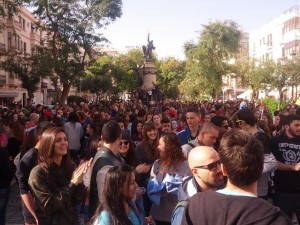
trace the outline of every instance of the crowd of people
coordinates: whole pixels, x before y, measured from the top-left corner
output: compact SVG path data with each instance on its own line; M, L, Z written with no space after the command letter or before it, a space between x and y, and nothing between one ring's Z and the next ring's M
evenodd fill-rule
M0 225L5 224L6 207L8 203L12 179L16 179L19 186L22 203L22 211L25 225L84 224L131 224L135 225L150 224L162 225L193 224L292 224L292 219L300 221L300 107L291 103L285 110L277 111L272 115L266 105L243 101L219 102L201 102L183 103L178 101L157 103L151 100L147 107L139 100L102 102L95 104L71 103L65 107L55 103L52 107L40 105L25 110L19 105L1 109L0 138Z

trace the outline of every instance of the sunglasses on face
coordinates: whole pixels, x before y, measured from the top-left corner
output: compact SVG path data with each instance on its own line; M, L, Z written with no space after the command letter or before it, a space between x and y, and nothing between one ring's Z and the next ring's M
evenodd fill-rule
M120 141L120 145L119 143L120 147L122 144L127 145L130 143L127 141Z
M216 161L206 165L194 167L194 168L199 169L206 169L210 171L216 171L219 165L220 167L221 163L219 159L218 161Z

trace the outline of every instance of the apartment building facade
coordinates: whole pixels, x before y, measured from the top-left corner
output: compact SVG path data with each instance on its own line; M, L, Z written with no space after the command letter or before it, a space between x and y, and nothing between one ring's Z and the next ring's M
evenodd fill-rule
M266 60L270 60L279 61L286 57L290 58L299 52L300 40L300 5L296 5L283 12L283 14L279 16L263 26L262 26L250 34L249 41L249 56L258 60L261 62L265 62Z
M287 59L292 59L295 55L299 53L300 49L300 5L295 5L286 10L280 15L251 33L249 37L249 57L257 60L257 62L262 63L266 62L268 60L273 60L274 62L283 63ZM293 87L286 87L285 89L284 98L289 99L293 96ZM278 90L269 90L274 97L278 98L279 94Z
M42 39L44 39L46 34L39 29L36 28L35 23L37 20L33 15L28 9L24 7L20 7L18 14L13 16L14 17L10 19L6 19L2 18L1 21L5 26L4 30L0 34L0 61L6 60L6 53L10 54L18 52L22 55L31 54L35 47L35 46L40 45ZM15 74L0 70L0 105L21 101L22 105L26 105L26 101L28 97L27 91L22 87L22 83ZM49 104L51 100L56 95L52 86L52 82L48 79L41 79L38 89L34 95L33 103L38 104Z

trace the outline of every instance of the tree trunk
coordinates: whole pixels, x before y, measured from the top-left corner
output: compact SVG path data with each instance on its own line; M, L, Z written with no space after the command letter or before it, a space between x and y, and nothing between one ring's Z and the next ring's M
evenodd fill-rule
M281 103L283 98L283 91L280 91L279 94L280 95L279 98L278 105L277 109L280 110Z
M27 106L30 107L32 106L32 101L34 96L33 92L32 92L28 90L27 89L28 95L27 102Z
M66 102L71 86L71 83L67 83L69 84L63 84L63 86L62 95L60 100L60 104L64 106Z

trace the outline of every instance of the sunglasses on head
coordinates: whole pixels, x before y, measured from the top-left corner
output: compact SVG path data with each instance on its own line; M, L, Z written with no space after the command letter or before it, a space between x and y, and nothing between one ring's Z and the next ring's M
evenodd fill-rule
M238 119L235 121L237 123L244 122L246 121Z
M119 143L120 147L122 144L127 145L130 143L127 141L120 141L120 145Z
M201 166L197 166L193 168L200 169L206 169L210 171L216 171L219 165L220 167L221 163L220 160L218 160L216 161L206 165Z

